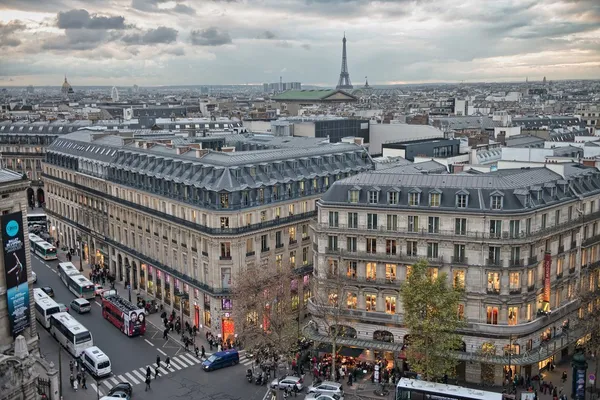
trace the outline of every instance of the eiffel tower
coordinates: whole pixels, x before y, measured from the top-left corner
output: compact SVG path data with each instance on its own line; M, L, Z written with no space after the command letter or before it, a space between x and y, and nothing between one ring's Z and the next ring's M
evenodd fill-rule
M351 83L350 79L347 65L346 42L345 34L344 32L343 43L342 62L340 75L336 89L343 89L341 90L349 89L353 89L353 85Z

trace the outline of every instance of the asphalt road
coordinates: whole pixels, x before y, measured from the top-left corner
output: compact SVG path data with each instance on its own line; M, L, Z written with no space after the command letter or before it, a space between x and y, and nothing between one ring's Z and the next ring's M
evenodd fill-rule
M79 389L77 393L69 386L69 361L73 359L66 351L62 350L63 399L96 399L106 393L116 383L125 380L134 385L134 398L153 400L163 399L260 400L264 398L267 387L250 384L245 380L245 371L251 361L242 358L239 365L207 373L200 369L200 361L192 353L186 352L174 339L162 340L162 330L147 321L147 330L144 336L129 338L101 316L100 302L92 302L92 312L80 315L70 309L70 313L92 333L94 344L110 357L113 375L100 380L97 387L93 378L88 376L87 382L88 390ZM68 305L75 297L61 281L56 271L58 261L45 262L32 254L32 267L37 275L37 282L33 287L51 286L55 294L54 301ZM59 346L53 337L38 323L40 338L40 348L44 357L58 365ZM148 365L152 366L153 373L157 355L163 360L160 377L152 382L150 391L144 391L144 382L145 370ZM172 368L166 370L163 363L167 354L171 359ZM117 289L124 297L128 296L122 285L117 284ZM96 393L99 386L100 396Z

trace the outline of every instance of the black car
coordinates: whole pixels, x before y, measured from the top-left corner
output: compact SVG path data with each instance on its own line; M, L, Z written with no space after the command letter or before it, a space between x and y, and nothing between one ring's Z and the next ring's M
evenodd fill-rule
M48 296L53 297L54 297L54 292L52 288L48 286L43 286L45 287L41 287L41 288Z
M117 395L121 394L125 394L129 397L126 398L131 398L132 396L133 389L131 384L127 382L121 382L111 388L107 395L109 398L110 396L117 397L122 397Z

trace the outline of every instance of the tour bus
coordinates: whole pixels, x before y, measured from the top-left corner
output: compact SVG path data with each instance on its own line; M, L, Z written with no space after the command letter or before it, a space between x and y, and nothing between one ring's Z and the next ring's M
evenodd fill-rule
M51 298L40 288L34 288L33 291L34 297L36 318L46 329L50 329L50 319L51 315L58 313L60 310L58 304Z
M93 346L93 339L91 333L86 328L70 315L65 312L61 312L52 315L50 320L51 322L51 328L50 330L55 339L67 349L74 357L78 357L85 349Z
M67 278L67 286L70 291L78 297L86 299L91 300L95 299L95 287L93 283L82 275L69 275Z
M56 247L45 241L37 235L29 233L30 246L30 250L45 260L57 260L57 252Z
M455 400L503 400L502 393L491 392L478 389L474 389L451 385L431 382L406 378L401 378L396 385L396 400L427 400L432 399Z

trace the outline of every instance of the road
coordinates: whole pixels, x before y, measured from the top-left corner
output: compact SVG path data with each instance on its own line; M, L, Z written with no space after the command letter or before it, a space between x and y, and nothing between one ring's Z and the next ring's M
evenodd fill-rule
M94 344L110 357L113 375L101 380L97 385L89 375L87 382L88 391L80 389L76 394L69 384L69 362L73 358L62 349L63 399L96 399L104 394L118 382L127 381L134 385L134 398L141 398L149 400L170 399L189 399L234 400L238 399L263 400L267 387L251 385L245 380L245 370L252 361L242 358L239 365L207 373L200 369L200 361L191 353L185 351L172 337L168 341L162 340L162 330L155 326L148 320L146 335L129 338L102 317L100 303L92 301L92 312L80 315L71 310L71 314L92 333ZM55 295L55 301L68 305L75 297L60 280L56 269L58 261L45 262L32 254L32 269L37 275L37 282L34 287L49 286L53 288ZM59 346L50 333L38 324L38 330L40 334L40 348L44 357L58 365L59 355ZM145 367L151 365L153 372L157 355L163 360L158 380L151 382L152 391L144 392ZM164 360L167 355L171 358L171 369L164 369ZM120 284L116 287L126 298L126 292ZM96 392L99 385L100 395Z

